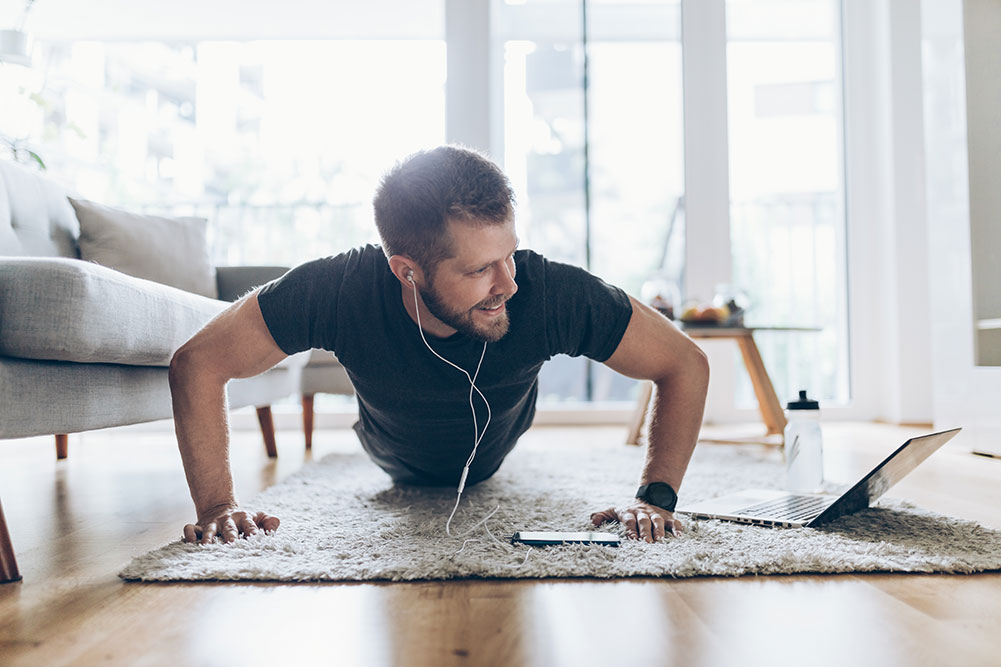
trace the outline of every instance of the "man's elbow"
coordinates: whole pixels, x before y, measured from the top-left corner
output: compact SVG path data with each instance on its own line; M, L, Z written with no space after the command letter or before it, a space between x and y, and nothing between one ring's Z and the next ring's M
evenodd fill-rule
M191 358L191 352L186 346L182 346L173 353L169 366L168 373L169 384L172 389L178 386L188 374L190 369L194 367Z
M168 375L169 384L172 390L176 389L182 385L197 380L203 382L218 375L214 373L211 361L198 353L192 346L185 344L175 351L169 364ZM221 378L224 384L226 379Z
M708 357L704 351L697 345L693 343L689 347L688 362L691 367L691 372L697 376L704 379L706 383L708 383L710 371L710 367Z
M684 349L683 353L678 355L670 370L662 377L660 381L672 384L679 382L689 386L696 386L701 388L703 392L707 391L710 373L710 367L708 357L702 349L695 342L690 342Z

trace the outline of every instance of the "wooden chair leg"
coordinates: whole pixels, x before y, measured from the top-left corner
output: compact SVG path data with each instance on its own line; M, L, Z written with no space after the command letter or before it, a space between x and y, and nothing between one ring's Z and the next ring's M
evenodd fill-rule
M68 434L56 434L55 438L57 459L61 460L67 458L68 454Z
M648 381L644 381L641 386L636 406L632 416L626 440L626 444L635 445L640 445L640 438L641 430L646 418L649 403L652 395L653 387L653 383Z
M3 512L2 505L0 505L0 584L20 581L22 577L19 573Z
M306 450L310 450L312 446L312 440L314 413L314 394L304 394L302 397L302 408L303 424L305 439L305 446Z
M277 458L277 452L272 412L270 406L265 406L257 408L257 415L261 428L267 453L270 458Z

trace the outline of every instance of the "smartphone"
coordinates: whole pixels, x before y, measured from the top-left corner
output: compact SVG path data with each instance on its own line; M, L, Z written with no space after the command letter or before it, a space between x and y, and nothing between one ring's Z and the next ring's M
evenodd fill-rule
M511 544L521 543L531 546L547 546L565 544L595 544L616 547L620 545L620 538L615 534L604 532L559 532L537 531L518 531L511 536Z

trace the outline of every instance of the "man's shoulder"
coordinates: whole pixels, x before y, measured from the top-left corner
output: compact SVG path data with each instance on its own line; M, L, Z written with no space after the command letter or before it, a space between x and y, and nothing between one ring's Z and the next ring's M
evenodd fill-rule
M326 294L339 293L346 287L353 289L350 285L355 283L369 287L376 283L380 271L387 271L388 263L380 246L370 244L363 246L359 246L337 254L318 257L303 262L282 276L261 288L259 297L269 298L280 295L290 298L299 298L305 293Z
M305 262L299 266L309 271L328 272L334 271L350 274L360 270L377 270L389 265L381 246L372 244L366 244L343 251L339 253L315 258Z
M517 251L515 256L517 271L517 275L522 276L528 280L558 283L571 282L594 277L587 270L580 266L570 262L551 259L533 250L526 249Z
M335 271L342 291L347 294L357 293L367 298L372 296L373 290L378 291L384 282L381 278L383 274L389 271L387 259L381 246L372 244L368 244L356 247L334 256L330 260Z
M374 266L384 266L388 264L386 257L381 245L373 244L365 244L349 249L330 258L336 260L346 263L363 263Z
M541 275L555 267L558 268L564 264L558 261L554 261L541 253L530 249L518 249L515 254L515 263L519 272L524 269L532 271L532 275Z

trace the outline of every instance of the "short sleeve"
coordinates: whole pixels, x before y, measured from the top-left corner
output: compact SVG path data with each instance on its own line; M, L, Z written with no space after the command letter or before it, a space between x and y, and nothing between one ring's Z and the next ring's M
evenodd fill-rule
M290 355L313 348L332 350L336 329L337 296L343 279L345 258L341 255L313 260L297 266L279 278L263 286L258 293L258 300L264 320L274 340L285 353Z
M572 356L584 356L603 363L614 353L629 323L632 313L632 306L628 296L623 290L607 283L579 267L546 260L546 328L550 355L565 354Z

